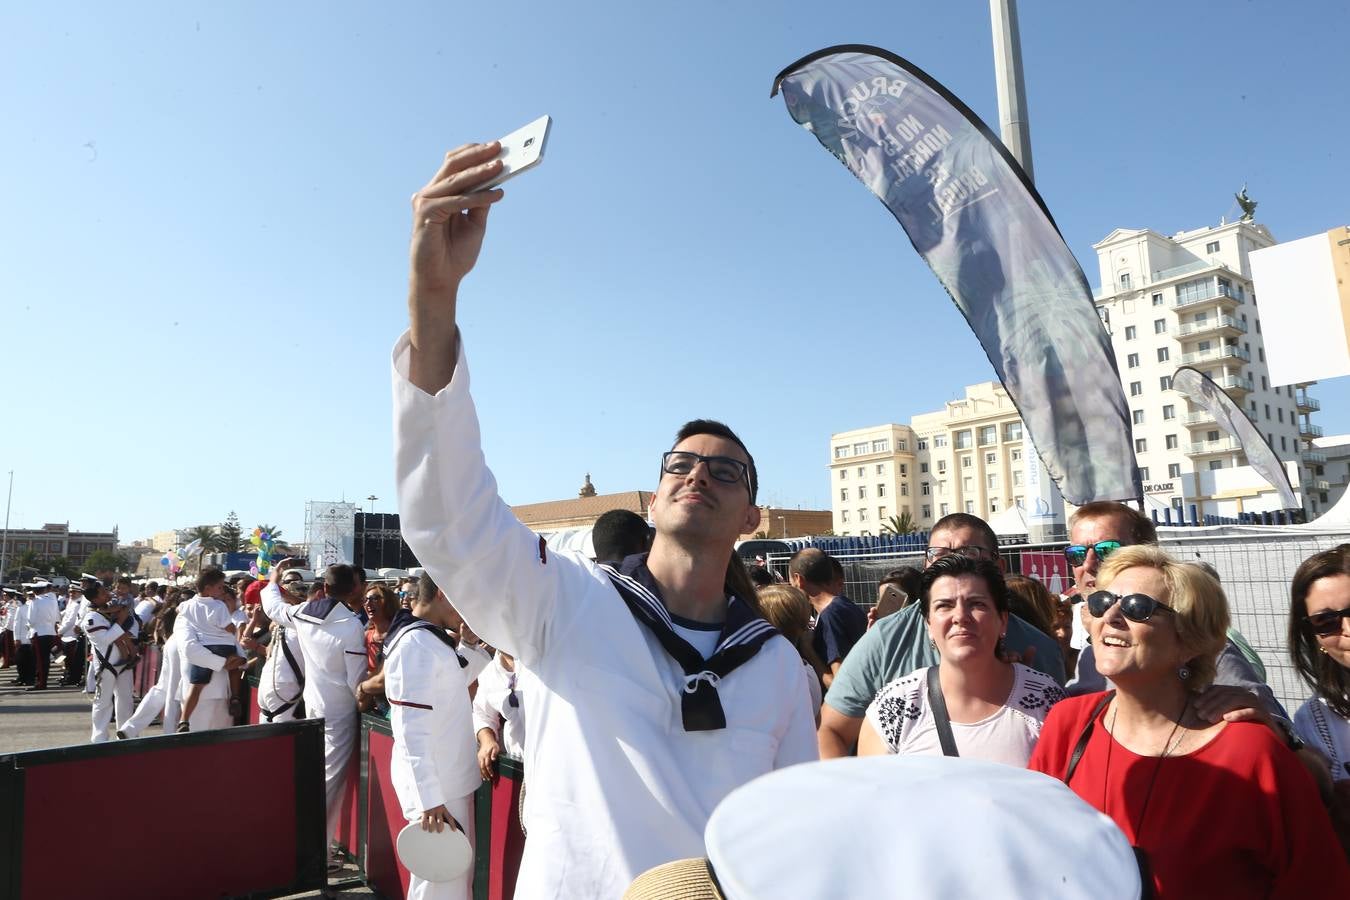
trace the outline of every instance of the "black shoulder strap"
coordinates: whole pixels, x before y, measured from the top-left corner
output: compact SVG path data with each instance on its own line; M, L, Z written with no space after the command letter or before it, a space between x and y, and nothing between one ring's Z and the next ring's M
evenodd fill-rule
M1095 726L1096 720L1113 698L1115 691L1108 691L1094 707L1075 745L1063 781L1068 785L1084 753Z
M940 682L939 665L930 666L927 673L927 690L929 706L933 716L939 740L944 756L951 757L959 757L951 726L948 712L942 692Z

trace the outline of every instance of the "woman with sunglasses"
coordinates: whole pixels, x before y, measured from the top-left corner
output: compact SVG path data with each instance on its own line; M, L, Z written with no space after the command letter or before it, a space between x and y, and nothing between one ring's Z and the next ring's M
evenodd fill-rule
M1336 548L1316 554L1303 562L1294 575L1288 639L1293 666L1314 693L1294 715L1294 727L1300 738L1327 757L1339 807L1350 813L1350 544L1342 544Z
M1158 898L1350 897L1350 867L1338 845L1311 775L1271 729L1253 722L1208 722L1193 709L1196 696L1214 678L1215 660L1224 647L1229 616L1220 585L1199 567L1178 562L1153 545L1116 550L1101 568L1083 607L1099 670L1116 689L1072 698L1057 705L1047 718L1029 767L1065 781L1081 798L1114 820L1135 848L1146 887Z
M1025 767L1048 710L1066 695L1053 679L1023 665L1005 662L1000 653L1009 618L1009 596L1002 573L996 563L955 553L937 559L924 572L921 580L920 609L939 657L938 666L921 668L886 685L867 708L859 736L858 755L909 754L959 756Z

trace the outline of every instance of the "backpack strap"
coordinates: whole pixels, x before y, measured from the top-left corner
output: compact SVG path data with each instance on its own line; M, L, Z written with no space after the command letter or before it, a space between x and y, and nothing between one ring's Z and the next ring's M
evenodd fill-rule
M949 716L940 684L939 666L935 665L927 670L927 688L928 704L934 720L943 755L949 757L958 757L959 753L954 739Z

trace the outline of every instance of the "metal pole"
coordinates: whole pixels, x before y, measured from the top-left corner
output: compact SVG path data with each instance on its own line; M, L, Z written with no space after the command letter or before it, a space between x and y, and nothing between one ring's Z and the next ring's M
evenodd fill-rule
M1020 37L1015 0L990 0L990 5L1001 140L1026 172L1029 179L1034 180L1028 112L1022 71Z
M9 482L5 521L3 535L0 539L0 584L5 580L7 550L10 515L10 508L12 500L13 470L9 470Z

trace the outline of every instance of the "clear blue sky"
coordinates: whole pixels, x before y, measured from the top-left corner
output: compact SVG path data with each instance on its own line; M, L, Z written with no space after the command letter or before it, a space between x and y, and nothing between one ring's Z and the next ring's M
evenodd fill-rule
M828 434L930 411L993 373L967 327L887 212L767 95L777 70L808 52L843 41L881 45L920 64L997 127L987 3L582 3L21 3L0 11L0 203L1 473L15 469L13 526L35 527L52 520L135 539L166 528L220 521L235 509L247 527L266 520L301 538L305 500L378 497L377 510L394 510L387 353L404 325L409 198L459 142L496 137L546 112L556 119L545 164L510 185L460 305L488 455L508 503L573 497L588 470L600 492L651 488L674 427L695 415L725 418L757 453L766 503L826 508ZM1344 50L1350 36L1344 2L1142 3L1022 2L1021 22L1038 186L1093 284L1098 281L1092 244L1119 226L1170 232L1219 222L1244 181L1277 239L1299 238L1348 222ZM1327 434L1350 431L1350 383L1344 378L1316 386Z

